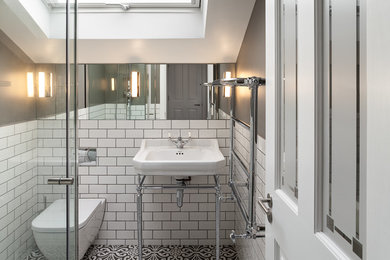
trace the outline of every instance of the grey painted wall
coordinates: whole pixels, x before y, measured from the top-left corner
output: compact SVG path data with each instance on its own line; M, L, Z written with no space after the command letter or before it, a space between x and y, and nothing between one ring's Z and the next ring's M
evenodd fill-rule
M265 77L265 0L257 0L253 10L243 42L236 63L236 73L237 77L245 77L256 76ZM250 94L249 89L237 88L236 97L236 117L246 122L249 122L249 104ZM259 88L258 120L258 134L264 138L265 138L265 86ZM225 112L229 112L226 102L221 101L221 107Z
M265 0L257 0L253 10L249 24L240 50L236 65L236 72L238 77L259 76L265 78L265 4ZM265 138L265 86L259 87L258 104L258 134L264 138ZM239 90L237 93L237 99L236 103L239 107L236 108L237 113L236 115L244 120L249 121L249 109L244 104L249 104L249 94L248 90Z
M27 121L36 119L36 112L35 99L27 97L27 72L34 72L34 64L27 55L26 56L0 29L0 108L0 126L12 124L19 122Z

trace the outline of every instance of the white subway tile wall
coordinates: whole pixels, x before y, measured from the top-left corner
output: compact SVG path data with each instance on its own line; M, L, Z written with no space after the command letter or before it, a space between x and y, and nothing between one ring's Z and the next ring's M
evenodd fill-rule
M229 145L229 120L191 120L175 121L165 120L145 121L123 120L80 120L79 128L80 147L97 147L97 166L80 166L80 198L107 198L107 207L103 224L96 243L101 244L137 244L136 211L136 173L132 165L132 159L138 150L143 138L167 138L169 133L174 137L180 135L186 137L190 131L193 138L217 138L222 152L228 157ZM31 229L31 222L38 212L54 200L63 197L64 191L62 186L46 185L47 179L52 176L63 176L65 172L65 120L37 120L0 128L0 259L19 259L35 245ZM212 190L193 190L185 191L184 204L181 209L176 206L176 191L161 191L146 191L144 195L144 234L145 244L157 245L181 244L185 245L198 244L215 244L215 196ZM230 244L229 234L234 227L238 231L245 226L235 204L231 202L224 202L222 206L221 221L221 230L222 244ZM264 256L264 240L237 240L241 259L257 259ZM259 136L257 156L257 196L264 196L265 166L265 140ZM244 161L248 158L249 142L249 132L238 126L235 130L235 146ZM156 176L147 178L147 183L162 184L174 184L176 179L169 177ZM201 176L192 179L191 184L204 184L213 183L213 178ZM226 186L228 175L221 177L223 193L230 193L230 189ZM264 223L264 214L257 208L258 223ZM228 165L223 170L228 173ZM243 176L239 170L237 176Z
M57 199L65 198L65 186L53 185L48 185L47 182L48 178L54 177L61 177L66 176L66 141L65 137L66 131L66 121L62 119L58 119L58 115L56 120L48 119L38 119L37 130L38 135L37 140L37 150L38 154L37 159L37 179L38 211L42 211L44 209ZM93 135L101 136L101 132L96 131ZM92 127L98 127L95 125L89 125ZM87 121L83 123L88 125Z
M239 258L247 260L258 260L265 259L265 240L262 238L258 239L237 239L237 247ZM265 145L265 139L260 136L258 136L256 168L256 193L255 198L260 197L264 197L265 187L265 158L266 154ZM246 166L248 166L249 150L250 145L249 131L237 123L234 129L234 144L235 150ZM236 205L235 226L236 233L237 232L243 233L245 229L245 222L237 206ZM238 182L246 182L246 175L239 166L235 167L235 180ZM257 224L265 224L265 215L260 207L256 207L256 220ZM239 187L238 189L246 205L247 205L248 191L245 187ZM238 165L238 163L234 164Z
M37 160L37 120L0 127L0 259L23 259L29 251L35 244L31 228L31 222L36 215L37 211Z
M118 244L137 244L136 205L136 189L137 175L134 169L132 160L139 149L142 139L167 138L170 132L173 138L182 135L185 139L190 131L193 138L217 138L224 156L228 156L229 136L226 136L228 124L226 120L213 121L201 120L183 120L177 121L158 120L80 120L80 148L97 148L97 164L93 166L80 166L79 170L80 178L80 198L107 198L107 206L103 224L95 243L111 245ZM176 192L171 190L158 190L154 191L146 190L143 197L144 203L143 217L144 221L144 234L145 244L156 245L180 244L185 245L198 245L215 244L215 190L186 190L184 196L184 204L181 209L176 206ZM40 206L42 208L44 195L49 203L61 196L44 184L49 175L56 175L61 174L63 165L57 160L62 158L54 153L54 149L65 144L54 138L50 131L56 130L47 123L39 123L39 131L47 132L38 141L41 162L39 168L39 181L41 185L38 189ZM223 244L230 244L229 234L234 226L234 203L226 202L222 204L221 221L221 236ZM147 177L146 183L163 184L172 184L176 182L174 178L161 176ZM214 184L213 178L205 176L193 177L190 184ZM221 177L223 193L230 193L227 183L228 164L222 171L227 174ZM41 193L44 185L45 192ZM201 131L206 131L202 136Z

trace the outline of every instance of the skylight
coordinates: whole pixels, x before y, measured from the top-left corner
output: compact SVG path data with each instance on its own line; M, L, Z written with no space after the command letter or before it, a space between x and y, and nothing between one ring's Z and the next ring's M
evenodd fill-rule
M201 0L122 0L124 1L118 0L77 0L79 8L116 8L120 7L124 10L128 10L134 8L199 8ZM61 8L65 6L67 0L42 0L48 7L53 8ZM74 0L70 0L71 4L75 2Z

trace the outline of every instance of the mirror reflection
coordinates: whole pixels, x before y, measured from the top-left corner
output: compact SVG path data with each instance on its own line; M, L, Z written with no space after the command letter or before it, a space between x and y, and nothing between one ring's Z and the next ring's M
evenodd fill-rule
M185 120L218 119L218 113L219 105L227 102L220 99L228 99L230 96L219 95L217 89L199 86L203 83L214 80L220 74L226 74L226 71L219 73L221 67L227 67L215 64L88 64L82 65L84 73L85 101L85 112L80 113L87 119L152 120L156 119ZM228 75L235 75L235 71L230 70ZM234 68L232 63L229 68Z

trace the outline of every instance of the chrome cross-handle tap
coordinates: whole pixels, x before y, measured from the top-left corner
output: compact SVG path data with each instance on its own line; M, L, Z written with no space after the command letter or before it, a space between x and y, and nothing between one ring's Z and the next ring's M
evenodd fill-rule
M169 141L175 144L178 149L182 149L186 144L192 141L191 134L189 131L188 135L188 139L184 139L180 136L176 139L174 139L172 138L170 132L169 135Z

